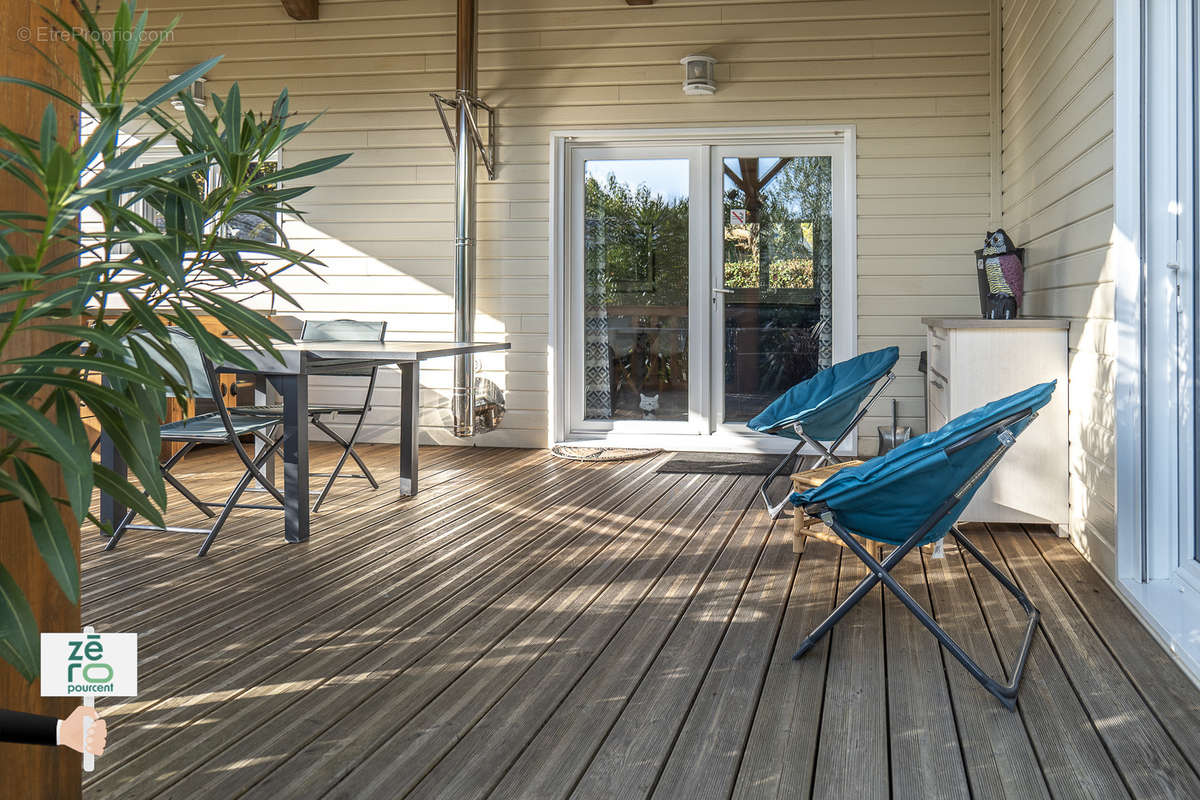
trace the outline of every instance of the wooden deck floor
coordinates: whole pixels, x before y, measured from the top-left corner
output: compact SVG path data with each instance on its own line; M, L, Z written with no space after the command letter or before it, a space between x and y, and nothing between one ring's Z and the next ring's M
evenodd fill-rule
M785 519L772 526L756 500L753 476L656 475L657 460L591 466L559 461L543 451L432 448L423 452L420 497L404 502L344 480L305 545L284 545L277 512L239 512L206 559L195 559L196 536L130 532L116 553L102 553L95 531L85 532L83 618L100 629L140 633L140 697L106 707L110 748L84 786L86 798L652 798L805 797L832 798L1200 798L1200 695L1066 541L1022 527L974 528L974 541L1025 588L1043 613L1016 714L1005 710L946 655L893 598L876 589L803 661L789 659L799 640L864 573L835 546L812 541L799 559L792 554ZM899 573L914 594L989 669L1008 659L1020 633L1021 613L949 545L946 560L914 560ZM211 452L190 458L179 472L212 495L229 483ZM378 445L365 451L387 479L395 451ZM176 505L172 522L198 523Z

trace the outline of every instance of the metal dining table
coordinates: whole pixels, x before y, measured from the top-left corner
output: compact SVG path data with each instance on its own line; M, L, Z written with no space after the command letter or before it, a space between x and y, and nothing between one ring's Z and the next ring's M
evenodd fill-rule
M218 371L254 375L259 385L257 403L265 402L265 385L270 384L282 399L283 413L282 472L285 507L284 534L287 542L303 542L309 538L310 522L309 459L309 376L334 373L349 366L396 365L401 373L401 402L398 494L400 498L416 495L418 487L419 364L437 358L510 349L508 343L442 342L369 342L347 341L298 342L278 346L282 362L267 354L256 352L239 340L225 340L251 360L252 367L228 364L217 365ZM127 509L114 498L101 493L100 519L112 525L122 518ZM122 474L126 474L126 466L108 441L102 440L100 462Z

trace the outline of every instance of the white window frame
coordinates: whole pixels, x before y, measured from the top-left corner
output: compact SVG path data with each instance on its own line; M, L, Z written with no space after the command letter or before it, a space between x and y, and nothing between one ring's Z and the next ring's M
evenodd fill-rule
M747 146L788 149L820 144L834 149L841 167L834 175L840 182L840 206L834 209L834 218L845 221L835 229L834 300L834 359L848 358L857 351L857 254L856 131L854 126L793 126L660 129L603 129L555 131L550 134L550 337L548 357L549 441L703 451L786 452L792 448L779 437L732 431L729 426L716 425L712 399L715 385L711 367L717 337L689 336L690 418L676 432L648 433L643 429L627 431L620 426L578 426L573 423L580 402L579 387L571 361L580 352L577 341L581 288L572 274L573 233L568 222L577 218L583 200L573 188L572 152L579 149L638 145L646 149L695 148L698 156L693 165L694 196L714 198L712 152L716 147ZM697 225L697 218L706 211L704 204L694 204L690 233L693 263L706 263L714 273L720 253ZM716 279L710 274L708 281L692 279L689 305L693 312L711 306L710 295ZM841 452L852 453L858 445L854 434L843 443Z

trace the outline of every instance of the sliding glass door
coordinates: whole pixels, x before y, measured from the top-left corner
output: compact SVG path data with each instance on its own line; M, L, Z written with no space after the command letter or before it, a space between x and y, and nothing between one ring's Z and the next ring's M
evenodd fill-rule
M744 423L790 386L851 353L854 346L853 285L853 223L845 164L846 142L743 144L734 138L660 145L651 141L564 145L557 170L563 184L563 329L555 334L563 349L562 372L566 382L562 439L629 439L622 444L651 442L665 447L774 449L776 442L747 431Z
M834 155L794 148L722 147L714 152L715 183L720 189L717 230L721 239L714 255L717 262L717 286L714 293L714 327L720 339L713 351L716 360L715 419L718 425L732 424L739 428L788 388L833 363L835 225L844 222L834 218Z
M651 431L669 433L695 433L700 419L692 417L692 388L689 370L692 323L691 299L697 248L693 239L694 173L698 168L696 152L688 149L612 147L579 149L573 153L573 181L576 196L573 276L578 289L575 333L580 361L574 376L577 385L575 429L590 431Z

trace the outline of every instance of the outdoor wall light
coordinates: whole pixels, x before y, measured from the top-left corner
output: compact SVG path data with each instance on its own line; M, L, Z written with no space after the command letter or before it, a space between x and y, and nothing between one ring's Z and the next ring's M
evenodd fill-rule
M202 77L196 79L190 87L190 91L186 92L200 109L206 108L206 92L205 87L206 79ZM175 96L171 101L172 107L180 111L184 109L183 102ZM169 79L173 80L179 77L178 73L173 75L169 75Z
M688 95L710 95L715 93L716 87L714 73L715 58L705 54L694 54L683 57L680 62L684 67L683 92Z

